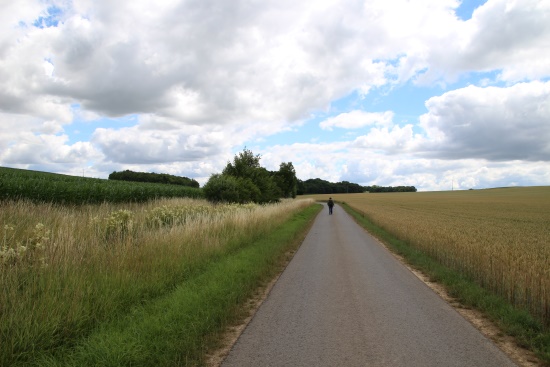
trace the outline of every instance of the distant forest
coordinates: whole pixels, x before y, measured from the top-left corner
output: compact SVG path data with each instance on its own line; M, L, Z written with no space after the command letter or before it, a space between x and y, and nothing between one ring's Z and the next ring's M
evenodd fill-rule
M310 179L304 181L298 180L297 195L316 194L325 194L348 193L358 193L369 192L373 193L386 192L415 192L418 190L413 186L399 186L391 187L393 186L386 187L374 185L370 186L362 186L358 184L345 181L333 183L318 178Z
M111 173L108 177L109 180L129 181L136 182L140 182L159 183L176 185L192 187L199 188L199 184L196 180L185 177L180 176L176 176L168 174L149 173L143 172L134 172L130 170L126 170L124 171Z
M416 192L417 190L415 186L393 186L385 187L374 185L372 186L364 186L365 190L371 193L390 192Z
M418 190L413 186L393 186L386 187L374 185L370 186L362 186L358 184L345 181L333 183L319 178L309 179L304 181L297 179L297 186L295 191L297 195L319 194L355 193L372 192L370 193L391 192L415 192ZM109 175L109 180L158 183L178 185L199 188L199 184L196 180L184 177L165 174L138 172L128 170L118 172L114 172ZM271 172L271 176L275 175L279 172ZM291 166L293 164L287 163Z

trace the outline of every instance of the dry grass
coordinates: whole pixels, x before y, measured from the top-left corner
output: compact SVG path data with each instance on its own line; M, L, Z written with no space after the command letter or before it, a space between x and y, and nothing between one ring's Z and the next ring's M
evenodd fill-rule
M295 213L312 204L312 200L290 200L274 205L224 205L214 206L204 201L189 199L169 199L140 204L107 204L70 207L21 201L0 203L0 365L10 365L15 361L25 361L39 353L72 344L76 339L86 335L102 322L116 318L133 307L165 294L197 272L213 258L235 250L248 241L259 238L287 220Z
M332 195L336 200L345 202L366 215L376 224L401 239L433 256L444 264L467 275L479 284L506 298L513 304L527 309L546 325L550 326L550 187L529 187L466 191L406 193ZM318 195L314 198L326 200L329 195Z

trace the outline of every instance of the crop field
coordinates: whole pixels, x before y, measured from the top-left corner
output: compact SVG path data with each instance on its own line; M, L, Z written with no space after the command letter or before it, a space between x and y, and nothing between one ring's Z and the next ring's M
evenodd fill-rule
M512 304L526 309L548 327L550 323L550 187L525 187L462 191L439 192L314 195L317 200L326 200L330 196L349 205L367 216L377 225L414 247L424 251L445 265L466 275L480 285L508 299Z
M152 199L185 197L202 198L202 191L196 188L174 185L120 181L81 177L42 172L0 167L0 200L7 199L27 199L36 202L51 202L75 205L101 203L105 201L112 202L144 202Z
M26 200L0 201L0 366L24 365L38 356L47 356L50 352L69 347L104 323L115 320L130 309L167 294L199 272L214 259L233 253L246 243L264 236L296 213L313 204L312 200L290 200L271 205L213 205L203 200L185 198L155 200L144 203L106 204L71 206L48 203L36 203Z

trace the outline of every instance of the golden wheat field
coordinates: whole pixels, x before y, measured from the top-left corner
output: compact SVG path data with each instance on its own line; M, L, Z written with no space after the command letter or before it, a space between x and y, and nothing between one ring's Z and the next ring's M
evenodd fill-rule
M483 286L505 297L514 304L526 308L546 325L550 325L550 187L522 187L461 191L402 193L380 193L316 195L317 200L326 200L330 196L340 202L344 202L368 216L375 224L382 227L399 238L437 258L440 262L469 276Z

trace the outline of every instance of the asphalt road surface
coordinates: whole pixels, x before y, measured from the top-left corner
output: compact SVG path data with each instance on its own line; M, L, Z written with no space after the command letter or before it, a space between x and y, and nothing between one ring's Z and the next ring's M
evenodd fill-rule
M329 215L326 207L319 215L302 245L228 355L221 366L396 366L434 366L494 367L516 366L511 360L434 292L415 276L382 246L360 227L339 206L335 206L333 215Z

